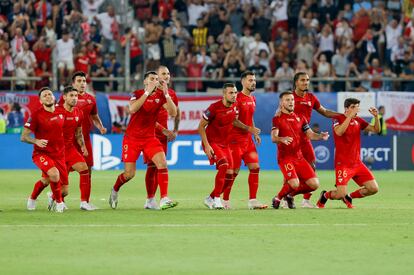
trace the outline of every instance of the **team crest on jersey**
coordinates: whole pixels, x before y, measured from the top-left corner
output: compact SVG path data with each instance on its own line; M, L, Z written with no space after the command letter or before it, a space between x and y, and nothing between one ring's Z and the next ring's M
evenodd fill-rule
M87 99L88 104L91 104L93 102L89 99Z
M298 118L297 116L296 119L299 123L300 119L299 116Z
M75 117L75 121L78 121L79 119L79 117Z
M156 100L155 98L155 102L158 104L160 101L161 100L157 98Z
M308 105L311 106L311 102L309 101L308 100Z
M43 163L46 167L48 165L48 161L46 161Z
M343 180L344 179L340 178L337 180L341 183Z
M288 175L289 178L292 174L291 172L290 172L286 174Z
M60 119L63 119L63 115L61 114L59 114Z

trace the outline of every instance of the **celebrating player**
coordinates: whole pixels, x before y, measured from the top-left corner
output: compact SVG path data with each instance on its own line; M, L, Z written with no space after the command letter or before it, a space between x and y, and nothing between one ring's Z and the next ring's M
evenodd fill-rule
M82 132L83 116L82 111L77 107L76 107L78 99L78 91L72 86L64 87L63 96L64 103L63 106L58 106L57 109L60 113L64 114L65 119L63 132L65 143L65 152L66 166L68 171L73 170L79 173L80 179L80 192L81 198L80 209L90 211L96 210L96 207L89 203L91 186L88 168L84 158L89 154L85 144ZM68 193L68 182L62 182L62 195L65 197ZM76 149L75 144L79 145L82 154ZM76 144L74 141L76 138Z
M35 111L25 124L21 137L21 141L32 144L34 144L34 148L32 158L34 163L42 172L42 179L35 183L33 191L27 202L27 210L35 210L37 197L49 183L56 202L55 212L63 212L65 208L62 198L61 187L61 182L67 182L67 174L65 162L63 129L64 121L64 116L55 110L55 98L50 88L44 87L38 93L42 106L39 110ZM32 133L34 134L34 138L29 135Z
M259 173L260 169L257 151L250 132L238 127L234 126L230 134L230 140L229 144L233 160L233 181L228 181L224 187L223 202L223 206L226 208L230 208L229 197L233 183L240 170L242 159L249 170L248 185L249 183L249 194L248 209L264 209L268 207L256 199L259 181ZM241 75L242 91L237 94L236 101L238 112L238 120L244 124L260 132L260 130L255 127L253 117L256 107L255 97L250 94L256 90L256 81L255 74L250 71L246 71ZM254 138L259 145L261 141L259 134L253 134Z
M299 116L303 116L310 123L313 109L322 115L328 118L331 118L336 115L340 114L324 108L314 94L308 91L309 87L310 80L308 74L304 72L299 72L295 74L295 75L293 80L294 84L293 88L294 92L293 94L295 102L295 106L294 110L295 114ZM314 151L311 143L308 137L304 134L302 134L300 143L303 156L309 163L314 170L316 167L315 162L316 160ZM307 193L303 195L302 207L307 208L313 208L314 206L310 201L311 193Z
M319 181L314 170L304 158L301 149L302 133L305 133L308 138L312 140L327 140L329 135L326 131L320 134L314 133L310 128L306 119L294 113L294 107L295 103L294 96L292 92L287 91L280 94L280 99L281 115L276 115L273 119L273 126L271 134L272 141L278 144L278 164L284 176L285 183L277 196L273 198L272 205L275 209L279 208L281 200L285 198L288 204L289 208L293 208L293 196L310 192L319 188Z
M122 159L125 164L124 172L119 175L113 187L109 200L110 205L114 210L117 206L118 200L118 192L121 186L127 182L135 176L136 166L136 162L141 152L156 165L157 170L156 172L158 184L160 185L160 190L168 191L168 172L166 159L163 147L159 140L155 136L155 128L157 116L161 108L165 108L170 116L176 116L176 106L172 100L168 90L167 82L162 83L162 91L156 88L160 85L158 78L156 71L148 71L144 77L144 90L137 90L132 94L129 106L130 113L132 114L130 122L127 127L123 141L122 155ZM168 198L168 194L163 193L160 202L160 209L166 209L175 207L178 203Z
M175 140L178 132L178 128L180 120L180 112L178 106L178 100L175 91L172 89L168 89L168 92L177 108L177 114L174 119L174 130L172 131L168 130L168 113L166 109L162 108L160 110L157 117L157 122L155 130L155 134L156 138L160 141L164 150L165 154L167 154L167 146L168 142ZM157 169L155 165L152 161L147 159L146 155L144 155L144 161L147 165L147 167L145 179L147 192L147 199L144 206L145 209L159 209L158 205L155 198L155 194L158 186L157 177L156 173ZM168 68L164 66L160 66L157 71L158 76L161 83L165 82L168 86L170 82L170 73ZM163 197L168 193L168 185L162 185L163 190L160 187L160 196ZM157 88L162 89L162 84Z
M215 187L211 194L205 198L204 203L209 209L224 209L220 196L223 191L223 187L233 181L232 156L229 147L229 136L233 125L240 127L250 131L255 134L258 134L257 129L245 125L236 119L238 112L235 104L237 91L234 83L225 83L223 89L223 98L220 100L210 105L204 113L199 125L198 130L202 140L203 148L210 161L210 165L216 164L217 173L215 179Z
M365 130L371 132L378 133L380 130L377 108L371 107L369 111L375 119L374 125L371 125L357 115L360 110L360 100L353 98L349 98L344 101L345 113L334 117L333 122L335 149L335 161L336 189L327 192L323 190L317 204L318 208L323 208L328 199L335 200L342 200L346 204L348 208L353 208L352 201L354 199L376 194L378 191L378 185L372 173L362 162L360 156L361 144L360 131ZM347 195L347 183L352 178L361 188Z

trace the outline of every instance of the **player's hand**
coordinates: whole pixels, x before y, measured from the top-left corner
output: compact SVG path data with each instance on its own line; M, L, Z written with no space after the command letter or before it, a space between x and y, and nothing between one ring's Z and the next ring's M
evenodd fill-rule
M259 135L261 131L259 128L250 126L248 129L249 132L254 135Z
M378 111L375 107L371 107L370 106L369 111L374 117L377 117L378 115Z
M154 92L156 88L159 84L159 82L150 82L147 87L147 90L144 91L149 92L149 96L150 95Z
M290 145L292 143L293 139L292 137L281 137L280 139L282 143L286 145Z
M206 145L204 149L204 150L206 154L209 159L212 159L214 155L214 151L213 149L210 145Z
M100 133L103 135L107 133L107 129L104 127L100 127L102 128L99 128Z
M88 151L86 147L87 146L82 146L81 149L83 156L86 156L84 157L88 156Z
M167 129L163 129L162 132L167 138L167 141L171 141L175 139L175 135L174 132L171 131Z
M261 139L259 135L254 135L254 139L257 144L260 145L261 143Z
M161 87L164 93L164 95L168 95L168 85L165 81L161 81L160 84Z
M350 109L350 111L344 115L347 117L354 118L360 110L360 107L357 107Z
M41 148L45 148L47 146L48 142L48 140L42 139L36 139L36 140L35 144L39 147Z
M329 136L330 136L328 132L321 132L321 134L322 140L326 140L324 141L328 140Z

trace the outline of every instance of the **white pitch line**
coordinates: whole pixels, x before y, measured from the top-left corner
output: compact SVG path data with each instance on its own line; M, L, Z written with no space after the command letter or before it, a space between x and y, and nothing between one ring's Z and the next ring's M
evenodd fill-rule
M173 228L210 228L214 227L223 228L227 227L230 228L241 228L264 227L318 227L322 226L345 227L362 227L378 225L379 224L373 224L355 223L353 224L232 224L234 225L228 224L63 224L59 225L53 224L8 224L0 225L0 228L41 228L45 227L50 228L116 228ZM393 224L384 224L389 226L404 225L414 225L414 224L410 223L395 223Z

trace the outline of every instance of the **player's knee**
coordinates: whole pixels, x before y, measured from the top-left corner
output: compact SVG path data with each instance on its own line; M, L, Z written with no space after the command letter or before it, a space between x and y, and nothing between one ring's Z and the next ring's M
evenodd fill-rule
M256 163L249 166L249 171L253 173L259 173L260 169L260 168L259 164Z
M58 182L60 180L60 176L58 171L55 172L54 170L53 172L49 172L48 175L50 181L54 182Z
M163 169L167 168L167 163L165 159L163 160L158 162L156 166L157 168L158 169Z
M126 170L124 173L124 177L126 180L130 180L131 179L135 176L135 172L134 170L130 171L132 170Z
M299 187L299 183L300 184L298 179L292 179L288 181L288 183L292 189L297 189Z
M45 187L49 185L50 182L49 179L45 178L41 178L41 183L42 181L43 186L45 186Z
M372 185L367 188L370 194L370 195L374 195L374 194L378 193L379 189L378 185L376 183Z
M88 167L86 163L82 163L79 165L79 169L77 170L82 171L88 170ZM89 171L88 172L89 174Z
M319 180L316 178L314 178L309 180L306 183L308 186L314 190L318 189L320 185Z

